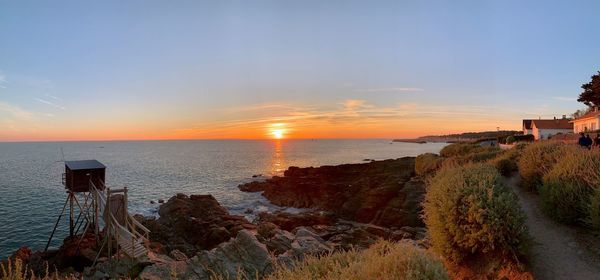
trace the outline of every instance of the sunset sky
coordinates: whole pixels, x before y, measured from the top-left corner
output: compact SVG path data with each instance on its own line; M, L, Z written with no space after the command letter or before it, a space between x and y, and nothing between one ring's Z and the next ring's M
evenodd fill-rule
M504 129L520 129L521 119L567 115L584 106L576 101L581 85L600 69L599 1L288 1L0 1L0 141L247 138L399 138L456 132Z

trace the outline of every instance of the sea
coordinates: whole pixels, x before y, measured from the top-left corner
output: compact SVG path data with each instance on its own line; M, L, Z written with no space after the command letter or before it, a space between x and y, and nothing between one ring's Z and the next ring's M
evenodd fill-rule
M108 187L117 188L128 187L129 212L156 217L159 205L158 200L167 200L176 193L193 194L211 194L233 214L245 215L250 221L253 217L248 212L272 211L276 210L291 211L296 209L285 209L272 205L258 193L243 193L236 188L239 184L279 175L290 166L303 167L365 162L372 159L377 160L414 156L428 152L437 153L447 144L441 143L403 143L382 139L356 140L226 140L156 141L65 142L44 142L0 143L0 259L5 258L21 246L27 246L34 250L44 249L67 197L61 178L64 171L64 160L76 160L95 159L106 165L106 183ZM49 248L57 248L68 234L68 213L64 213Z

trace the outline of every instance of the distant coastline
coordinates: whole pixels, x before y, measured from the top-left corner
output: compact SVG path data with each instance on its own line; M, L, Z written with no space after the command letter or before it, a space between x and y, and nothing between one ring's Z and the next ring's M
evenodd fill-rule
M499 137L513 135L521 133L521 131L505 130L501 130L499 131L470 132L461 133L457 134L439 135L434 135L424 136L416 138L410 139L393 139L392 142L413 143L423 144L428 142L435 143L445 143L468 142L476 142L480 141L497 139Z

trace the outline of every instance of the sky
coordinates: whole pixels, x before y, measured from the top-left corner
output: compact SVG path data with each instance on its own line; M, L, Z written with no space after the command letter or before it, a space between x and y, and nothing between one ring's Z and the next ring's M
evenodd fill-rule
M600 69L599 1L425 1L421 0L373 1L107 1L56 1L0 0L0 141L124 140L137 139L382 138L409 138L423 135L503 129L519 129L523 118L550 118L570 114L585 106L576 101L581 85Z

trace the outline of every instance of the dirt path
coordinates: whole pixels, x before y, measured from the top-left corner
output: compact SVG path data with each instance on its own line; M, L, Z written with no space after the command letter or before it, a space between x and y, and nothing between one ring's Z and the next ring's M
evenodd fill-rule
M507 184L513 188L519 197L521 206L527 216L527 225L535 243L532 249L533 259L532 268L536 279L546 280L563 279L600 279L600 263L596 262L594 256L582 247L578 241L577 230L555 222L546 216L539 207L539 197L535 194L527 192L517 186L518 180L518 175L511 178L507 179Z

